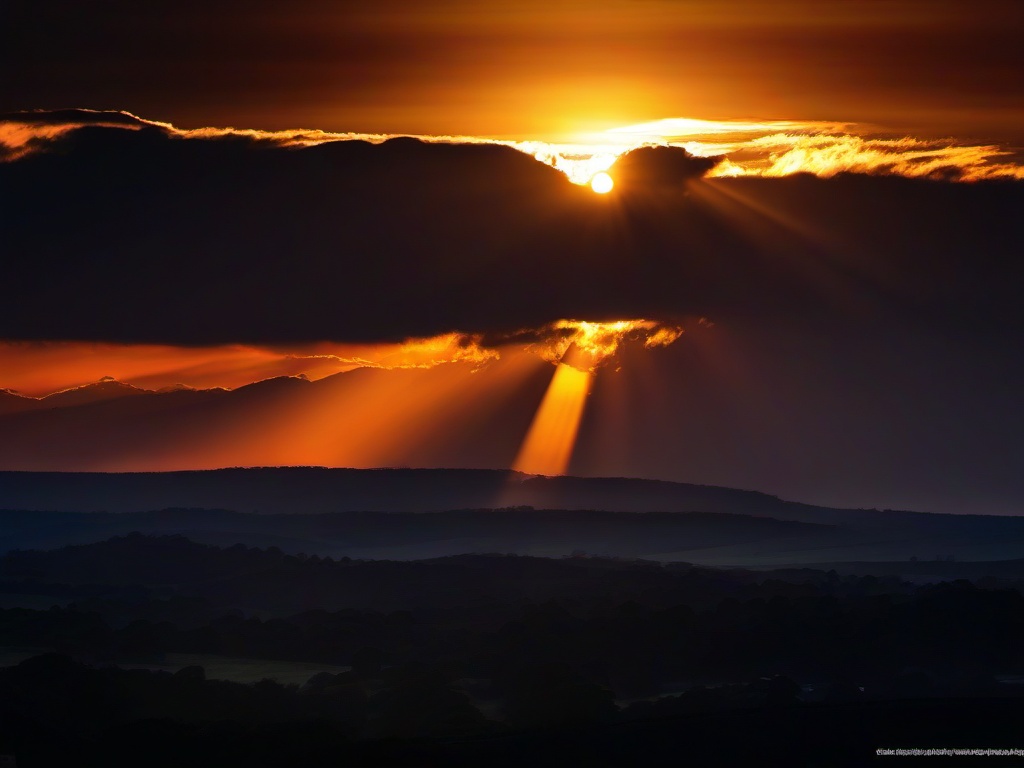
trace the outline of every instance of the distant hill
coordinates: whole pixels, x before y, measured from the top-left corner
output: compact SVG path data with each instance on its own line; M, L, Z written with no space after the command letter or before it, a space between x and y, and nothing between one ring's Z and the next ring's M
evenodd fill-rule
M140 395L152 395L158 393L115 380L111 377L106 377L96 382L55 392L44 397L30 397L9 389L0 388L0 416L22 412L70 408Z
M5 415L33 409L39 407L39 399L25 396L15 391L4 388L0 388L0 417Z
M156 473L0 473L0 517L0 550L80 544L136 530L153 534L182 534L213 545L279 546L283 551L407 560L474 552L493 552L561 556L580 550L591 553L718 565L773 566L871 561L1010 560L1024 553L1024 518L824 508L789 502L761 493L708 486L622 478L537 477L509 471L401 469L358 470L299 467Z
M823 548L843 540L836 527L750 516L709 513L630 513L572 510L540 510L517 508L500 510L459 510L429 513L352 512L311 514L259 515L218 510L167 510L137 513L74 513L0 512L0 551L49 548L73 544L85 545L104 537L139 532L151 535L183 535L198 542L222 546L242 544L324 556L408 560L471 553L496 553L558 557L584 553L618 557L680 560L690 553L699 559L703 549L795 541L805 548L813 542Z
M39 403L42 408L64 408L135 396L156 394L151 391L118 381L111 377L105 377L97 382L56 392L40 399Z
M0 472L0 509L129 512L173 508L202 508L278 514L365 511L412 512L528 506L547 509L573 509L629 512L709 512L778 517L816 522L839 511L784 501L763 493L708 486L628 478L543 477L502 470L444 469L332 469L316 467L269 467L154 473Z

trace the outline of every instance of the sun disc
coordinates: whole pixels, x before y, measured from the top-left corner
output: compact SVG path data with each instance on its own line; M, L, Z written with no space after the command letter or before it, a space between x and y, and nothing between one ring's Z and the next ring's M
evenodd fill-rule
M614 182L610 175L604 172L597 172L592 178L590 184L594 192L601 194L605 194L611 191L614 185Z

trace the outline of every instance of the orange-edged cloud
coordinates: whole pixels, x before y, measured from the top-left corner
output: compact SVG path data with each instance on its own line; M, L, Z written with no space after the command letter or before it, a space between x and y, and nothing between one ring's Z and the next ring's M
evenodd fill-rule
M996 144L888 135L876 126L837 121L807 120L713 120L685 117L669 118L579 135L575 141L510 140L484 136L393 134L327 131L315 129L264 130L223 127L179 128L170 123L146 119L124 111L65 110L56 112L37 111L0 115L0 159L13 160L46 148L79 127L92 126L130 130L158 130L178 139L241 139L287 148L355 140L377 144L399 136L410 136L431 143L494 144L515 148L558 170L575 184L587 184L595 174L607 170L626 152L644 146L677 146L697 157L722 159L706 173L712 177L755 176L779 177L804 172L826 177L845 172L968 181L999 178L1024 179L1024 155Z
M950 139L931 139L887 135L879 127L837 122L784 120L737 120L715 121L686 118L674 118L615 129L607 132L619 142L631 137L637 142L678 146L699 157L723 157L722 161L708 172L709 176L725 177L746 175L776 177L805 173L828 177L844 172L967 181L1001 178L1024 179L1024 156L994 143L978 144Z
M564 363L588 373L614 362L619 349L625 344L636 344L648 349L671 345L683 335L685 329L679 325L659 321L640 319L601 321L588 321L573 319L562 319L535 329L524 329L514 333L497 335L484 341L501 346L507 345L525 349L552 363Z
M767 176L782 176L803 172L828 177L841 172L878 173L912 177L938 178L971 181L1001 178L1024 179L1024 165L1012 161L1014 154L995 145L966 145L953 142L928 141L910 138L890 139L874 139L851 135L796 136L785 134L777 134L752 141L750 147L768 150L767 156L747 163L747 172Z
M575 183L586 184L596 173L609 170L620 157L638 147L678 146L697 158L719 158L719 162L707 170L708 177L758 176L779 177L805 172L827 178L843 172L971 182L988 179L1024 179L1024 153L993 143L969 143L952 138L934 139L888 135L876 127L836 121L764 120L708 120L692 118L672 118L608 130L602 134L588 134L575 144L544 144L536 141L511 144L565 173Z
M0 456L10 467L39 469L57 466L108 471L142 471L246 465L386 466L452 461L464 464L470 455L483 466L515 466L525 472L561 475L569 465L590 387L598 369L614 361L624 344L649 349L674 343L684 331L681 327L649 320L589 321L561 320L541 327L491 339L456 332L392 344L343 345L323 342L291 348L226 345L202 348L62 342L0 344L0 364L5 384L34 396L51 395L40 402L9 399L13 420L4 426L27 448L24 457ZM133 395L139 402L97 412L90 407L69 427L57 410L121 399ZM82 439L95 439L97 449L84 455L77 447ZM99 418L106 437L97 438L89 420ZM486 435L490 446L481 453L475 442Z
M283 348L248 345L223 345L200 347L161 345L76 342L0 342L0 386L35 398L90 383L106 377L151 390L182 385L196 389L219 388L232 389L272 377L302 375L312 380L357 368L427 368L454 361L477 366L499 357L499 351L481 346L479 338L471 335L452 333L425 339L414 339L394 344L354 344L322 343Z
M671 344L683 333L682 327L646 320L599 322L561 320L546 326L486 340L482 335L454 332L426 338L415 338L392 344L349 344L322 342L291 346L222 345L199 347L146 344L122 344L62 341L52 342L0 342L0 386L30 397L40 397L89 384L106 377L148 390L182 386L198 389L222 388L233 389L267 379L283 376L302 376L312 381L353 369L427 369L458 362L471 371L500 359L507 351L526 351L552 363L562 360L572 345L579 350L571 364L589 371L613 359L621 343L638 342L649 348Z

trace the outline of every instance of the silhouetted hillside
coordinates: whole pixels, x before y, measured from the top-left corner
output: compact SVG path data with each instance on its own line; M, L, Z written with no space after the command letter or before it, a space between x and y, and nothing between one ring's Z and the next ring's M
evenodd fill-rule
M16 392L4 388L0 388L0 416L32 409L38 407L39 399L24 396Z
M688 551L699 556L702 550L761 542L792 542L789 546L828 546L842 541L841 532L830 526L718 513L634 513L518 508L414 513L359 512L280 515L261 515L202 509L133 513L68 513L0 512L0 550L57 547L137 531L149 534L180 534L208 544L278 547L288 552L369 558L414 559L469 553L500 553L563 556L578 552L659 559L662 554Z
M281 547L284 551L373 558L414 559L474 552L493 552L561 556L575 551L714 565L773 566L871 561L1012 560L1024 550L1024 518L824 508L784 501L765 494L716 487L622 478L540 477L508 471L391 469L365 470L300 467L159 473L0 473L0 520L0 549L58 546L136 531L157 534L184 534L209 544ZM165 397L225 399L231 392L172 392ZM157 398L134 397L130 403L153 403ZM316 386L297 380L283 388ZM259 385L277 392L278 382Z
M40 405L44 408L64 408L148 394L154 394L147 390L117 381L110 377L105 377L98 382L57 392L40 399Z
M688 564L665 569L653 562L580 557L563 559L492 555L466 555L414 561L356 560L304 555L287 555L277 548L208 547L178 536L152 537L133 534L92 544L67 547L50 551L13 551L0 559L0 580L8 594L123 595L126 587L141 587L146 594L201 598L219 607L278 612L318 609L421 610L516 603L523 599L539 602L551 599L601 600L606 593L639 596L646 593L649 601L662 592L659 605L684 593L694 595L707 585L694 590L681 575L690 570ZM70 590L55 589L53 585L66 585Z
M29 510L130 512L168 508L203 508L268 513L313 513L355 511L406 511L415 512L524 506L552 509L586 509L608 511L697 511L770 516L816 522L836 511L781 500L767 494L709 486L624 478L588 478L532 476L506 470L414 469L329 469L317 467L281 467L156 473L0 472L0 508ZM189 398L203 393L183 392L171 394Z

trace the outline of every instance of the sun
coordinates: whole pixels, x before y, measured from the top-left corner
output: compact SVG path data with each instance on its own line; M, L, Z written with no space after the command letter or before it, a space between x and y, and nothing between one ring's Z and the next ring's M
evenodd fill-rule
M599 194L605 194L611 191L614 185L612 177L607 172L597 172L591 179L590 184L593 191Z

